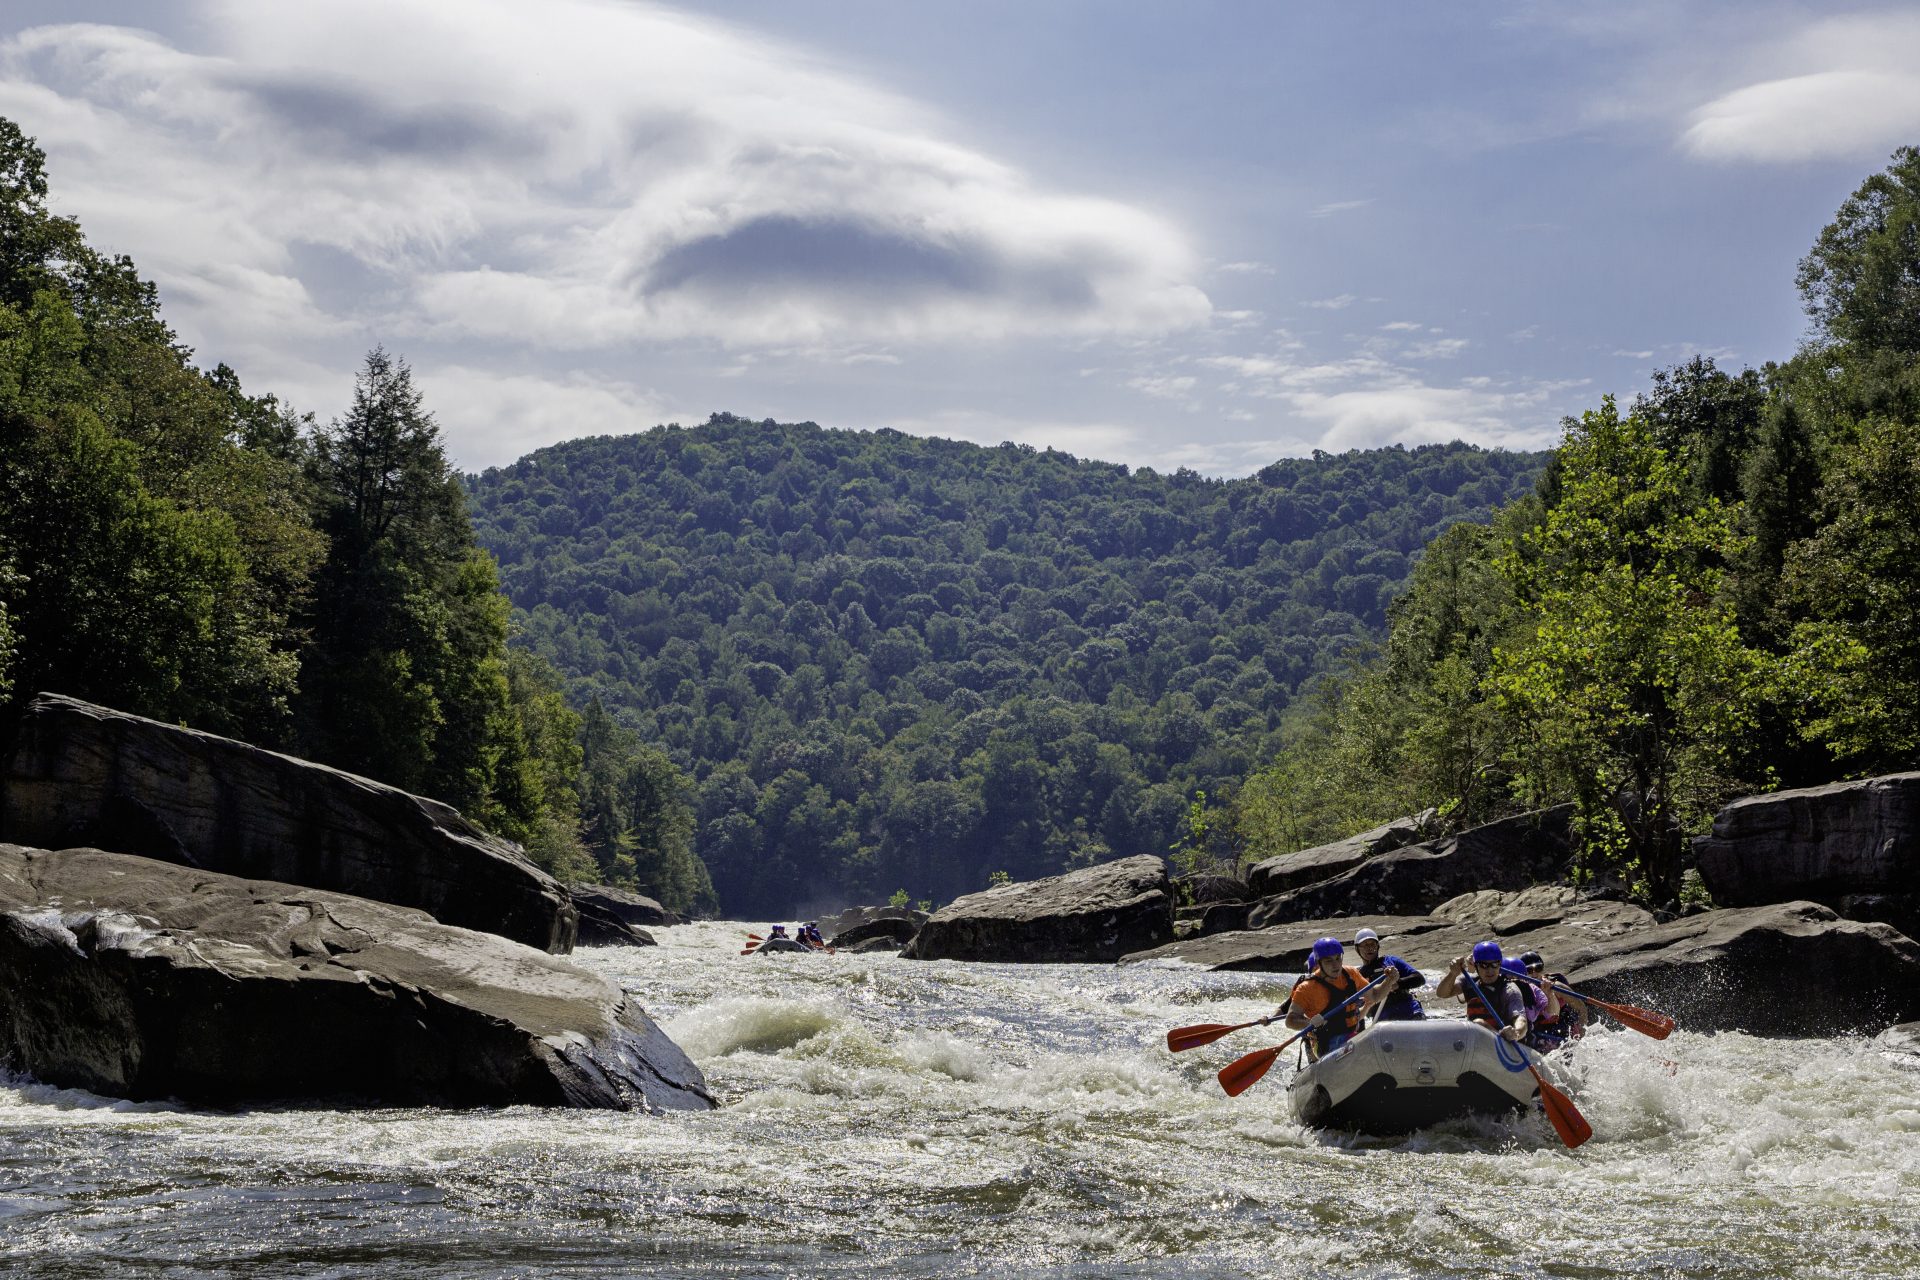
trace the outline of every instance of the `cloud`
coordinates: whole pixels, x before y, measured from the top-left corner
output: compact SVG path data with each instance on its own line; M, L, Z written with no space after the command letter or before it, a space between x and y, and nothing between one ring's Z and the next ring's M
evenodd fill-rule
M1202 266L1178 228L1146 210L1095 195L1058 191L966 145L918 105L744 30L643 2L556 0L535 7L510 0L334 0L326 5L204 0L194 14L209 44L192 50L132 29L82 24L34 27L0 43L0 112L23 122L48 151L60 208L79 215L94 240L130 252L161 285L172 317L204 344L238 341L267 323L295 335L364 332L449 342L480 338L512 348L584 351L690 339L744 347L801 342L997 340L1026 335L1141 336L1205 323L1211 303L1194 282Z
M456 465L470 469L503 464L550 443L592 435L634 433L681 416L703 420L706 414L673 412L658 393L626 382L577 374L550 377L536 374L502 373L478 367L449 364L415 369L417 385L432 388L431 406Z
M1611 354L1616 357L1640 360L1650 359L1654 354L1652 350L1638 350L1616 349Z
M1238 261L1215 265L1215 271L1231 274L1274 275L1276 270L1272 265L1256 261Z
M1424 326L1417 322L1405 321L1394 321L1380 326L1380 330L1392 332L1396 331L1415 332L1420 331Z
M1358 295L1342 294L1323 299L1307 301L1301 304L1309 308L1328 310L1343 310L1359 300Z
M1421 360L1454 358L1471 345L1468 339L1442 338L1411 344L1405 349L1408 357Z
M1310 215L1315 218L1324 218L1340 213L1362 208L1374 203L1373 198L1367 198L1327 203L1315 206Z
M1908 13L1857 16L1817 23L1763 54L1749 82L1723 93L1695 109L1679 142L1684 150L1700 158L1718 161L1793 162L1882 156L1920 134L1920 18Z
M1131 378L1126 385L1150 397L1179 401L1187 400L1198 380L1191 375L1175 376L1143 376Z

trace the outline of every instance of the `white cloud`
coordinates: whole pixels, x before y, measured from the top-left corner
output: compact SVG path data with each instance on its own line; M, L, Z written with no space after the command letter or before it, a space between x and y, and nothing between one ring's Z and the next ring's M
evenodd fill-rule
M456 464L468 470L507 463L537 448L563 440L602 434L631 434L680 416L656 392L627 383L577 374L556 377L498 372L473 366L445 365L415 369L416 384L429 391L428 401ZM683 416L704 420L704 412Z
M1397 332L1395 331L1414 332L1420 331L1424 326L1416 322L1406 321L1394 321L1380 326L1382 331Z
M1456 357L1470 345L1469 340L1456 338L1442 338L1428 341L1410 344L1405 351L1408 357L1421 360L1436 359L1446 359Z
M1638 350L1616 349L1611 353L1616 357L1643 360L1651 358L1654 353L1650 350Z
M1319 205L1312 210L1311 216L1315 218L1323 218L1365 207L1374 202L1372 198L1332 202Z
M1877 158L1920 135L1920 18L1908 12L1842 18L1814 24L1760 55L1747 82L1697 107L1681 139L1682 148L1701 158L1723 161L1793 162L1813 160Z
M1231 274L1274 275L1276 269L1271 265L1256 261L1236 261L1216 265L1215 270Z
M953 139L917 105L735 27L636 1L332 0L325 5L204 0L195 15L210 44L190 50L133 29L81 24L32 28L0 43L0 112L23 122L49 153L59 208L79 215L95 242L131 253L161 285L174 321L203 346L238 342L268 326L291 336L356 331L454 342L478 336L513 348L583 350L687 339L740 345L1154 334L1206 321L1211 304L1194 282L1201 266L1179 229L1145 210L1096 196L1058 191Z
M1332 310L1341 310L1350 306L1359 299L1355 294L1342 294L1327 298L1303 302L1304 306L1315 309Z
M1127 384L1131 388L1151 397L1172 400L1186 400L1198 382L1194 376L1178 376L1140 376L1130 379Z

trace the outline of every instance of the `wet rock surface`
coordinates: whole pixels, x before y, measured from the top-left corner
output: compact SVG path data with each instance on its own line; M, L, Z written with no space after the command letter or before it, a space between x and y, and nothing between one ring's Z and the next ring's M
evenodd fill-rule
M49 1083L134 1099L174 1098L196 1105L229 1106L268 1103L470 1106L531 1105L648 1110L711 1107L702 1073L629 996L599 977L541 950L435 921L423 912L335 893L237 877L95 849L39 850L0 844L0 1055L12 1067Z
M20 722L0 793L0 838L47 849L90 845L221 873L303 885L423 910L444 923L490 932L558 954L572 949L578 915L563 886L528 860L518 846L484 832L447 805L348 773L222 737L165 724L55 694L33 697Z
M962 897L930 916L901 955L910 958L1032 963L1106 962L1166 943L1173 938L1173 895L1162 858L1143 854L1041 880L1005 885Z

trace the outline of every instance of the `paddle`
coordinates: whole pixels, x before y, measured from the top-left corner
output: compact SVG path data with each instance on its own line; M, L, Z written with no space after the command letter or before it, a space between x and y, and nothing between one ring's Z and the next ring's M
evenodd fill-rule
M1555 1131L1569 1149L1574 1149L1592 1137L1593 1133L1591 1126L1568 1097L1545 1079L1527 1056L1525 1048L1519 1047L1521 1058L1535 1080L1544 1109ZM1471 974L1463 972L1461 977L1470 993L1491 1013L1498 1015L1492 1002L1486 998Z
M1172 1052L1179 1052L1211 1043L1229 1033L1250 1027L1270 1025L1275 1019L1276 1014L1239 1024L1198 1024L1169 1030L1166 1037L1168 1049Z
M1667 1015L1635 1006L1602 1001L1567 988L1522 974L1517 974L1522 980L1550 988L1561 995L1573 997L1601 1009L1626 1026L1654 1039L1665 1040L1677 1027L1676 1021Z
M1285 1049L1314 1029L1310 1026L1299 1031L1280 1044L1244 1055L1221 1070L1217 1077L1224 1091L1230 1096L1237 1096L1261 1078ZM1322 1017L1330 1017L1385 980L1387 975L1383 975L1323 1012Z

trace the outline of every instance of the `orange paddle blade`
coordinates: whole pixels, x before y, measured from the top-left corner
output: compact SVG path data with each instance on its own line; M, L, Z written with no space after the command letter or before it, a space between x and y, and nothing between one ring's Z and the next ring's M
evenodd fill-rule
M1265 1019L1240 1024L1200 1024L1168 1030L1166 1038L1168 1049L1172 1052L1179 1052L1211 1043L1234 1031L1262 1023Z
M1634 1006L1609 1003L1588 998L1588 1002L1600 1008L1629 1028L1656 1039L1665 1040L1677 1027L1675 1020L1666 1015Z
M1269 1069L1286 1045L1278 1045L1250 1053L1229 1064L1218 1073L1219 1083L1228 1096L1237 1096L1259 1080Z
M740 954L744 956L753 953L757 950L758 944L752 944L741 950Z
M749 932L745 936L757 943L765 940L760 935Z
M1576 1148L1594 1136L1591 1125L1579 1111L1570 1098L1546 1080L1536 1068L1529 1064L1529 1069L1537 1082L1543 1106L1554 1129L1569 1149Z

